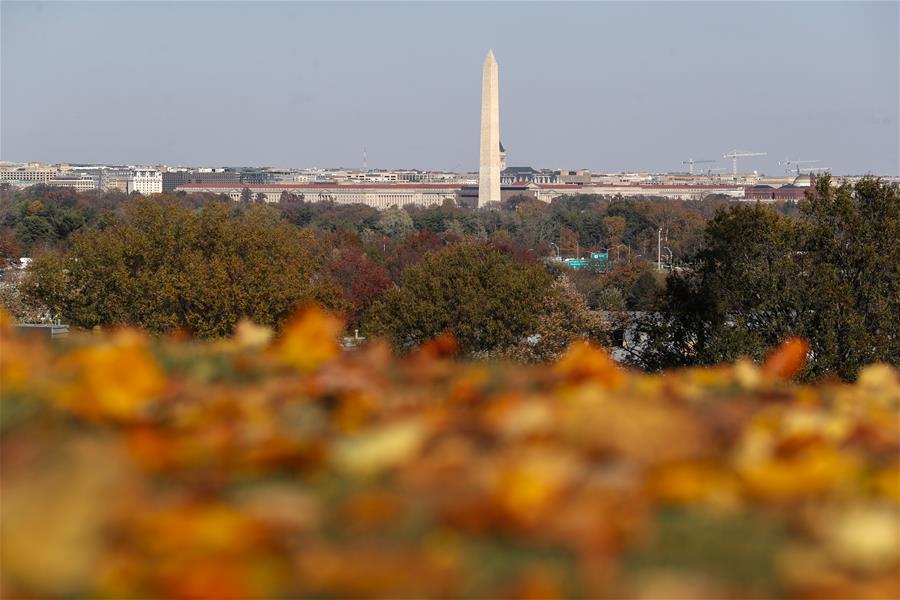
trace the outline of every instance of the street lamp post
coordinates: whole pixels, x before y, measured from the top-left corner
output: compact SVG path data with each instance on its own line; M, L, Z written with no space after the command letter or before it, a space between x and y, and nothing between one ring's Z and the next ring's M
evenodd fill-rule
M660 227L658 230L658 257L657 266L658 270L662 269L661 255L662 249L663 233L663 229ZM666 228L665 242L667 240L668 227Z
M662 244L661 246L662 238L662 230L661 226L658 230L658 252L657 271L661 270L661 252Z

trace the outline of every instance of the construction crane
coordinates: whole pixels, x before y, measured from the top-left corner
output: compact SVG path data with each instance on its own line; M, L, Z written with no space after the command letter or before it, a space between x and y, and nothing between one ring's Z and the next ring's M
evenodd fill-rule
M689 174L694 174L694 164L709 163L713 163L717 161L713 160L705 160L707 159L700 160L696 160L691 158L686 161L682 161L682 164L685 164L689 165Z
M796 172L799 176L801 168L800 165L803 164L809 164L818 162L818 160L787 160L783 162L779 162L779 165L786 167L786 171L789 172L791 171L791 164L796 168Z
M723 158L732 158L732 170L733 176L737 176L737 158L740 157L767 156L767 152L745 152L737 150L734 150L730 152L723 155Z

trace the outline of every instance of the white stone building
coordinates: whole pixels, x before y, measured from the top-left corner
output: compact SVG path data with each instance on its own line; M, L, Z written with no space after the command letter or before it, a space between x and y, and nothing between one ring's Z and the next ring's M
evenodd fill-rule
M147 169L139 168L134 170L127 183L127 193L138 192L144 195L162 193L162 173L155 169Z
M423 206L441 205L447 199L456 200L459 190L462 186L454 184L325 184L319 183L305 184L280 183L256 185L224 184L184 184L176 187L175 192L224 194L236 201L240 200L244 189L248 189L254 201L261 193L267 202L278 202L285 192L307 202L331 201L337 204L362 204L381 209L410 205Z
M94 175L87 173L74 173L70 174L64 174L58 175L46 182L46 185L57 187L65 187L72 188L79 192L93 190L98 188L98 178Z

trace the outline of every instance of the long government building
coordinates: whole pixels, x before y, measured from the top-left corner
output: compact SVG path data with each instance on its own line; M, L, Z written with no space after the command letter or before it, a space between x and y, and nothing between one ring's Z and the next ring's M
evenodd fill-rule
M178 185L175 192L223 194L238 201L247 189L254 199L262 197L268 202L278 202L286 194L307 202L329 201L338 204L362 204L381 209L411 205L427 207L441 204L448 199L461 206L471 206L477 204L478 186L457 184L370 184L280 183L252 185L230 184L191 184ZM561 196L585 194L631 197L662 197L679 200L696 200L712 194L718 194L736 198L744 198L745 188L740 185L692 185L670 184L618 185L588 184L540 184L530 182L509 184L501 186L501 199L505 200L517 196L523 196L546 202Z

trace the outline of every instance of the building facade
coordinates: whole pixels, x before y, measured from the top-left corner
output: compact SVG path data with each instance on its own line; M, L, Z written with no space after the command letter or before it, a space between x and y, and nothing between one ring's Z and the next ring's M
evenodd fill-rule
M479 190L477 186L458 184L368 184L288 183L244 186L238 184L184 184L176 187L177 192L223 194L236 201L240 200L246 188L254 200L262 194L266 202L279 202L285 193L299 200L310 202L328 201L338 204L361 204L381 209L411 205L424 207L440 205L450 199L459 206L478 207ZM722 195L740 199L744 197L744 187L738 186L639 185L617 186L569 184L553 184L521 183L513 185L504 185L501 189L501 201L520 196L528 197L547 203L558 197L590 194L608 197L658 197L676 200L698 200L710 195Z
M781 202L790 201L797 202L804 199L808 190L815 186L815 178L810 175L798 175L789 184L778 186L774 186L763 184L745 187L745 199L766 202Z
M37 183L46 183L61 173L56 169L38 169L16 168L14 169L3 169L0 173L0 182L17 183L27 183L29 186Z
M135 169L132 173L127 183L127 193L137 192L144 195L160 193L163 191L162 182L162 173L154 169Z
M456 201L461 185L448 184L320 184L280 183L260 185L222 184L185 184L177 186L175 190L190 193L202 193L223 194L236 201L240 199L246 188L254 199L262 195L266 202L279 202L284 193L306 202L333 202L337 204L361 204L381 209L411 205L423 207L441 205L447 200Z
M237 185L239 182L239 175L237 172L223 169L206 169L199 171L176 171L164 172L162 175L162 191L166 193L173 192L179 186L185 184L222 184Z
M109 168L100 171L99 180L99 185L100 189L107 192L116 191L124 193L128 193L128 183L132 175L132 170L125 168Z
M83 192L91 190L98 189L99 182L98 177L85 173L75 173L71 174L59 175L46 182L46 185L57 187L64 187L71 188L79 192Z

